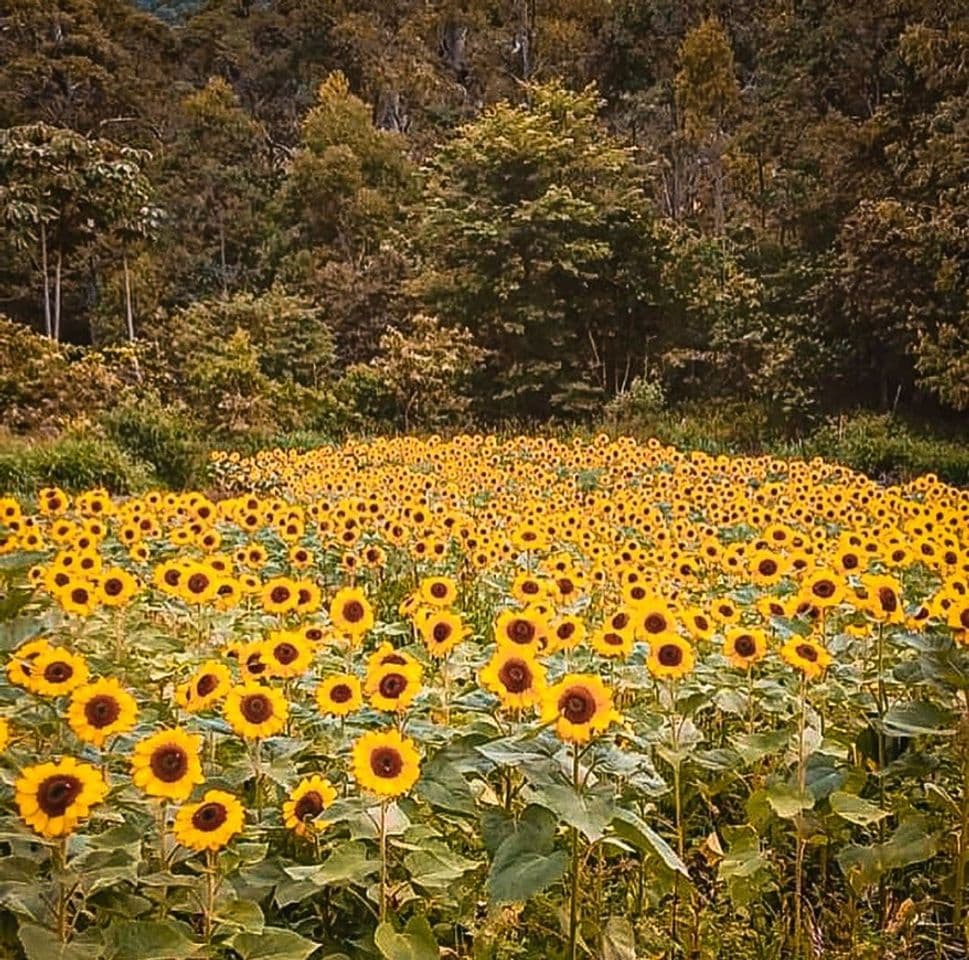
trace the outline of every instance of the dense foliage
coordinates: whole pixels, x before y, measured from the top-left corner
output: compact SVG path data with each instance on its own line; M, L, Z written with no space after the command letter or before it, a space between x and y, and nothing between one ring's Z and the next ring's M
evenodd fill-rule
M125 341L178 345L165 374L198 417L230 432L243 421L317 428L340 419L343 406L403 427L471 416L483 421L588 418L640 378L668 405L722 399L759 405L771 430L791 434L850 406L950 420L969 406L967 114L969 16L962 5L929 0L775 3L614 2L349 2L219 0L132 4L117 0L10 0L0 13L0 308L42 334L101 349ZM450 407L419 395L420 365L388 372L401 338L445 345L427 331L428 318L442 330L470 330L469 349L425 366L449 371ZM136 358L135 381L166 400L148 357Z
M211 458L209 480L224 496L159 491L117 499L94 487L74 497L51 486L26 499L0 498L0 641L5 669L0 680L0 919L5 955L35 960L180 960L195 956L228 960L548 960L727 957L867 960L965 957L969 932L965 895L969 858L969 495L930 476L889 488L831 462L717 457L602 437L585 443L478 435L451 440L403 438Z

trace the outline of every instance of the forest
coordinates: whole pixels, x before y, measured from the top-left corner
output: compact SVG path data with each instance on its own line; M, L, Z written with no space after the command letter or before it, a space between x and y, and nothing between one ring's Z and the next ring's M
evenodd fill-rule
M655 2L347 2L247 0L131 4L118 0L6 0L0 23L0 385L7 431L52 435L76 421L129 410L129 432L193 432L226 437L520 424L624 424L690 443L721 441L745 448L813 437L817 453L852 435L863 469L895 465L938 436L955 480L969 470L960 451L969 405L969 169L969 12L946 0Z

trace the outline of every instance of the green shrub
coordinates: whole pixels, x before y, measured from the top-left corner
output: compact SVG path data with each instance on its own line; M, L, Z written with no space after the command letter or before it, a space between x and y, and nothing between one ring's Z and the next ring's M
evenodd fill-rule
M795 449L806 456L819 456L845 463L855 469L890 482L903 480L925 473L934 473L946 482L962 485L969 483L969 445L917 434L902 421L889 415L857 413L830 421Z
M56 485L73 492L102 486L113 494L125 494L147 489L157 480L150 467L132 457L111 440L88 432L68 432L53 440L34 441L12 439L0 444L0 492L27 495L32 495L43 485Z
M133 458L151 465L160 481L170 488L183 489L190 488L201 474L205 464L205 451L198 428L185 407L170 407L163 405L157 394L148 394L140 397L132 397L103 416L100 421L109 438Z

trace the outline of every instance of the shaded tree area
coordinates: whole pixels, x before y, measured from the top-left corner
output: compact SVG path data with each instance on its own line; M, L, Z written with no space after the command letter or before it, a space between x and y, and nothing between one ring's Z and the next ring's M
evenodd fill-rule
M199 398L223 382L203 371L245 367L270 399L259 415L270 420L283 383L288 412L360 403L439 423L447 412L484 421L589 418L644 390L669 402L730 400L756 404L779 430L795 432L838 410L861 406L954 421L969 407L969 14L942 0L675 2L524 0L357 2L310 0L185 0L7 0L0 19L0 312L46 337L101 349L128 342L137 381L159 394Z

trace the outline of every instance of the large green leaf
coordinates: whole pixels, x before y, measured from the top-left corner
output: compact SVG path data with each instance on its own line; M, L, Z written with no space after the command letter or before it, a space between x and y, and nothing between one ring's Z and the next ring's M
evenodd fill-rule
M811 809L814 805L814 797L809 790L802 791L793 785L781 782L769 786L766 791L766 798L774 813L783 819L792 819L804 811Z
M890 871L929 859L935 855L938 848L936 838L930 833L928 819L916 816L902 822L886 842L869 846L848 845L838 853L837 860L856 892L862 892L865 888L878 882L880 878Z
M479 863L466 858L449 849L445 843L431 841L425 843L421 849L411 852L404 857L404 864L414 883L429 889L446 888L466 874L478 867Z
M636 960L635 937L632 925L628 919L624 917L612 916L605 921L602 931L602 960Z
M644 853L657 856L669 869L689 878L689 873L686 866L673 848L643 820L634 812L623 809L617 809L611 826L619 836L631 843Z
M403 933L397 933L389 922L380 923L374 935L374 942L383 957L387 960L439 960L440 953L439 948L427 919L423 916L414 916L407 924Z
M232 949L238 953L243 960L305 960L317 949L319 945L291 931L281 928L267 927L260 933L240 932L233 936L228 942Z
M530 799L554 812L565 823L576 828L590 840L594 842L601 839L614 814L614 806L611 799L591 794L580 794L572 786L551 784L535 787L529 791Z
M746 905L756 898L770 883L770 861L761 854L760 837L752 825L742 825L735 827L724 827L722 832L727 846L727 851L719 865L718 878L727 883L729 896L733 902L740 906Z
M884 730L888 735L898 737L913 737L923 735L952 735L953 731L951 714L930 702L913 701L895 704L887 711L883 718Z
M890 815L888 811L882 809L869 801L850 793L836 791L828 797L832 811L845 820L856 825L867 826L876 823Z
M498 903L524 901L545 889L561 877L567 862L566 851L554 849L556 826L556 817L545 808L533 805L527 808L509 835L500 844L495 854L485 888L491 900Z
M189 938L192 931L187 925L171 920L122 920L107 927L105 960L180 960L194 956L203 946Z
M63 944L51 929L31 923L22 923L18 930L18 937L28 960L95 960L104 954L103 946L100 942Z

